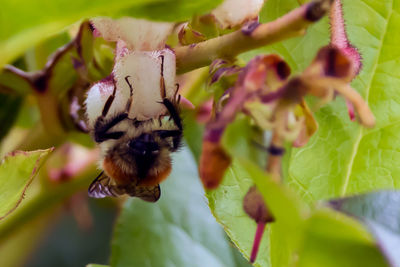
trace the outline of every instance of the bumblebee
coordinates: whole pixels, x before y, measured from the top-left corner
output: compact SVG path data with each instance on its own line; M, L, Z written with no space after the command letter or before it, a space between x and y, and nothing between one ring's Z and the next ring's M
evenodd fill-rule
M86 101L86 112L92 137L99 146L101 151L101 158L99 165L103 170L88 188L89 197L102 198L108 196L119 196L125 194L151 202L157 201L161 193L159 184L170 175L171 167L171 160L170 153L177 151L181 144L183 127L179 111L180 94L178 95L178 86L175 82L175 54L169 48L155 51L133 51L122 57L116 63L110 76L94 85L89 89Z

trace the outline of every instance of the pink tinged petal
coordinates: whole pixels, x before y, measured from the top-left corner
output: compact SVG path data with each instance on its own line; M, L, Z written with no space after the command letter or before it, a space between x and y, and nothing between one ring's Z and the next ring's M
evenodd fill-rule
M182 96L180 96L180 106L184 108L184 109L188 109L193 110L195 109L195 106L188 99Z
M117 41L115 53L115 57L114 61L116 62L120 60L123 57L128 55L129 54L129 50L126 44L123 40L120 39Z
M98 116L102 114L103 107L110 95L112 95L114 89L114 85L113 76L111 75L106 78L95 84L89 89L85 102L86 108L86 112L88 123L89 128L93 128L95 122Z
M255 262L258 252L259 248L259 246L261 242L265 227L266 224L263 222L259 222L257 225L257 229L256 231L252 249L250 258L250 262L253 263Z
M93 33L93 37L101 37L101 34L99 30L95 28L94 27Z
M201 123L205 123L209 121L210 121L212 112L213 104L213 100L211 99L200 105L197 109L196 116L196 120Z
M75 177L84 171L90 166L95 163L98 158L98 150L96 149L90 150L86 148L76 145L65 144L62 148L56 152L60 156L61 160L66 162L62 168L55 168L49 169L48 174L49 177L52 181L59 182L67 181Z

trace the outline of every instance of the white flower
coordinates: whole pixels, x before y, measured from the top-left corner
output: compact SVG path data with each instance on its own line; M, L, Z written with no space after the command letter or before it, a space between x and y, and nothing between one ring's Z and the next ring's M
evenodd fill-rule
M240 25L245 22L256 18L259 14L264 3L264 0L224 0L224 2L211 12L215 17L219 24L220 23L223 28L230 28L235 26Z

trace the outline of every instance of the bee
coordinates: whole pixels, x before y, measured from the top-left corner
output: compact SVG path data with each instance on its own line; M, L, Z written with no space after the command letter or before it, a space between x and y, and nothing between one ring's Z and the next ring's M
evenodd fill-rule
M171 171L171 152L176 152L181 145L183 128L179 110L180 95L178 93L179 85L175 83L175 53L171 50L166 48L161 50L151 51L133 51L124 56L116 62L112 74L89 89L86 101L86 112L92 137L101 149L101 158L99 165L103 170L90 185L88 191L89 196L96 198L102 198L108 196L116 197L125 194L151 202L157 201L160 197L160 182L167 178Z

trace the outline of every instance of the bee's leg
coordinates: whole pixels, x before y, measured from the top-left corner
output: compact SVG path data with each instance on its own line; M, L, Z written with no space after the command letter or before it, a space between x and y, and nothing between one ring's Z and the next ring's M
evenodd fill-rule
M120 131L108 133L109 129L110 129L117 124L128 117L128 113L121 113L110 120L105 122L105 118L103 116L98 118L95 124L94 129L94 137L95 141L99 143L110 139L117 139L121 138L124 134L125 133Z
M182 126L182 121L178 111L175 106L169 99L165 98L164 97L163 102L162 102L167 109L175 124L178 128L178 129L182 131L183 127Z
M102 117L106 117L106 115L107 115L110 108L114 100L116 93L116 87L114 83L114 87L113 92L108 98L103 108L102 113Z
M125 80L128 85L130 89L130 96L127 103L126 107L126 111L128 114L131 106L133 93L133 88L131 83L130 83L128 78L130 78L130 76L127 76L126 75Z
M158 120L160 128L162 125L162 116L159 116Z
M166 96L166 92L164 76L164 55L160 55L159 57L161 58L161 62L160 79L160 91L161 97L163 100Z
M174 103L175 103L179 104L181 97L179 94L178 99L177 98L178 91L180 86L179 83L176 83L176 90L174 94L173 99Z
M103 108L102 114L96 121L94 127L94 137L95 141L99 143L111 139L117 139L121 138L124 134L124 132L114 132L108 133L108 130L123 120L128 117L128 113L123 113L119 114L110 120L105 119L115 98L116 92L116 87L114 84L114 89L112 93L107 100ZM125 78L126 80L129 76Z

